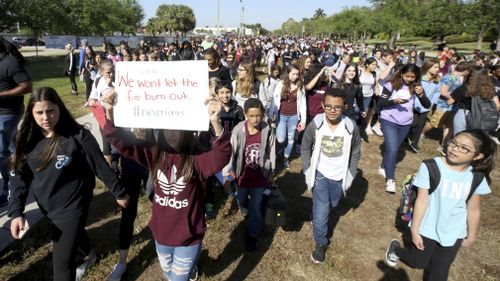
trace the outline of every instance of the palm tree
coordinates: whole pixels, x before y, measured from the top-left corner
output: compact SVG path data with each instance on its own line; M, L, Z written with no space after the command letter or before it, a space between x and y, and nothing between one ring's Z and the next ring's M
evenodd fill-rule
M315 10L315 15L314 13L313 19L317 19L322 17L326 17L326 14L323 9L320 8Z

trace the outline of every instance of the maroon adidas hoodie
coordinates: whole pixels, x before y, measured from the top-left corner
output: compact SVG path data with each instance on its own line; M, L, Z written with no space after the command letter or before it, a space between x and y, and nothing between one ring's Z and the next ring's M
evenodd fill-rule
M154 193L152 215L149 225L155 239L160 244L171 246L187 246L200 243L204 236L206 228L203 207L205 192L203 182L210 176L221 170L229 162L231 154L231 146L229 140L229 133L225 132L212 143L211 150L196 152L194 161L195 173L189 182L184 182L183 178L176 178L176 172L180 165L181 157L176 153L166 153L165 157L160 160L157 172L157 182L154 187ZM151 170L159 148L154 144L131 144L129 132L115 127L100 116L95 116L103 127L103 133L108 141L113 145L125 156L134 160ZM96 115L96 109L93 114Z

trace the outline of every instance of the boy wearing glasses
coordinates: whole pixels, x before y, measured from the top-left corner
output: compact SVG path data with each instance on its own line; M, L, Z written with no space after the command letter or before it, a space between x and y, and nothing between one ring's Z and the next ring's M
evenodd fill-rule
M308 190L312 191L313 205L313 234L315 242L315 249L312 253L311 257L314 263L323 263L325 259L325 253L330 241L327 236L330 208L336 207L352 183L357 173L357 167L360 156L360 137L358 127L354 121L342 114L345 107L345 91L336 88L327 90L324 96L322 104L324 113L318 115L310 122L305 131L301 147L301 160Z

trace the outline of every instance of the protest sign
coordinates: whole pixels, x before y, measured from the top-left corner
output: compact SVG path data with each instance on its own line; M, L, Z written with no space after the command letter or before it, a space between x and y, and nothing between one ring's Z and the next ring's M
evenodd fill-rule
M115 69L115 86L118 96L118 100L114 110L115 125L120 127L141 128L174 129L200 131L207 131L209 124L208 110L205 101L209 94L208 71L208 65L206 61L176 61L162 62L117 62Z

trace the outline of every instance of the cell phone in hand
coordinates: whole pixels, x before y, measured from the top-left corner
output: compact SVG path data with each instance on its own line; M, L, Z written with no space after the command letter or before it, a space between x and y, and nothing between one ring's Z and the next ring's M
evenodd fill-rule
M19 234L19 238L22 239L26 234L30 228L28 221L24 218L24 228L20 230Z

